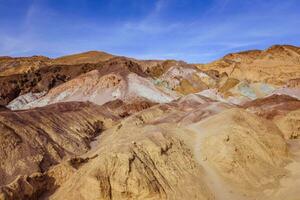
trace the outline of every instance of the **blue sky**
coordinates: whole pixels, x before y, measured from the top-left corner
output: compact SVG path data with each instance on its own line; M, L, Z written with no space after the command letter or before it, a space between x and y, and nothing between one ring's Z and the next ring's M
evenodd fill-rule
M201 63L211 61L231 52L250 49L263 49L274 44L285 44L300 45L300 0L294 0L166 0L26 0L0 0L0 55L22 56L35 55L44 55L52 57L91 50L101 50L114 54L146 59L154 58L165 59L169 58Z

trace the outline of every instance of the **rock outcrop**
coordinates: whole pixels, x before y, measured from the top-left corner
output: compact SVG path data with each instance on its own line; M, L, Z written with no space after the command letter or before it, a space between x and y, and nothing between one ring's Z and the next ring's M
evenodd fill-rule
M279 116L276 118L274 120L276 124L283 133L286 139L296 139L300 137L300 107L299 109L289 112L285 115L283 116Z
M261 82L273 84L278 85L284 85L293 79L296 79L300 77L300 51L299 47L287 45L275 45L265 50L255 50L236 53L232 53L225 56L221 59L208 64L198 65L199 68L203 70L216 70L220 73L224 72L228 74L228 77L233 78L240 80L248 80L252 82Z
M111 126L119 118L108 113L104 113L101 107L90 103L74 102L63 103L26 111L4 111L0 112L0 154L1 158L0 169L0 185L6 184L12 181L19 175L28 175L34 172L42 172L48 169L51 165L58 164L63 158L82 154L90 149L90 142L105 129Z

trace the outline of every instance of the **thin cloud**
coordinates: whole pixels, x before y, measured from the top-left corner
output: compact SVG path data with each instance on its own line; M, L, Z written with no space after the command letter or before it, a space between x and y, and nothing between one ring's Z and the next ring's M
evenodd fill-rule
M7 28L0 30L0 54L17 55L42 54L50 56L55 56L89 50L101 50L116 54L146 59L162 58L168 58L186 60L190 62L207 62L217 58L229 52L254 48L264 48L276 43L290 43L299 46L300 24L300 14L296 8L300 3L293 0L282 2L277 0L264 2L256 0L246 1L229 0L225 1L217 0L212 1L203 11L203 5L196 1L189 5L192 10L179 9L175 6L180 4L181 0L160 0L148 5L147 10L135 17L121 19L117 16L108 14L102 15L95 10L92 16L84 17L79 14L70 16L65 14L64 10L57 10L47 4L43 1L33 1L32 4L26 6L26 11L22 23L10 27L11 31ZM118 1L110 1L111 8L118 8ZM190 19L188 11L194 15ZM125 6L118 9L126 9ZM134 7L138 9L139 5Z

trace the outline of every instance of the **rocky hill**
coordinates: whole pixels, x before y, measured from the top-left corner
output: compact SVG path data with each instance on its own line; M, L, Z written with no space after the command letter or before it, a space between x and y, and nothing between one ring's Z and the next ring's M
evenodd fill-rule
M70 65L88 63L96 63L109 60L110 59L114 57L114 55L109 54L105 52L97 51L89 51L87 52L70 55L65 56L54 59L53 58L53 63L58 64L65 64Z
M230 78L234 78L240 80L248 80L252 82L260 82L269 83L277 85L282 85L286 84L291 80L299 78L300 74L300 48L295 46L287 45L275 45L265 50L255 50L229 54L218 60L208 64L202 65L198 65L199 68L205 70L216 70L220 73L225 72Z

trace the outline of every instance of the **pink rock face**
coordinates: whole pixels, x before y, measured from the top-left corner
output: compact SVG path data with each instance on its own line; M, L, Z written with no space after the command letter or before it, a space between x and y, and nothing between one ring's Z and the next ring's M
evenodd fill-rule
M291 111L295 110L300 109L300 101L297 99L287 95L279 95L275 94L264 98L254 100L246 103L241 106L252 112L269 119L273 119L275 116L279 115L283 115Z
M283 87L281 88L280 88L274 91L272 94L283 95L288 95L292 97L296 98L300 100L300 90L299 86L298 88L293 88Z
M197 94L190 94L179 99L175 100L170 103L164 104L162 106L166 114L163 115L152 122L153 124L168 123L176 123L180 125L187 125L201 120L231 108L235 108L237 106L232 105L222 102L216 101L201 95Z
M37 107L43 106L59 102L78 101L89 101L101 105L109 101L117 99L123 95L122 92L126 91L127 85L123 77L119 75L115 74L109 74L102 76L98 70L93 70L76 78L49 91L49 93L43 97L26 105L24 108Z
M104 75L98 70L93 70L76 78L71 80L66 83L52 89L46 95L23 106L21 109L26 109L34 107L39 107L59 102L82 101L89 101L99 105L102 105L110 101L113 101L117 99L123 100L127 102L133 101L141 98L146 99L152 102L157 102L162 103L171 101L178 97L175 93L171 91L168 93L155 87L152 81L144 77L139 76L134 73L125 73L112 72Z

